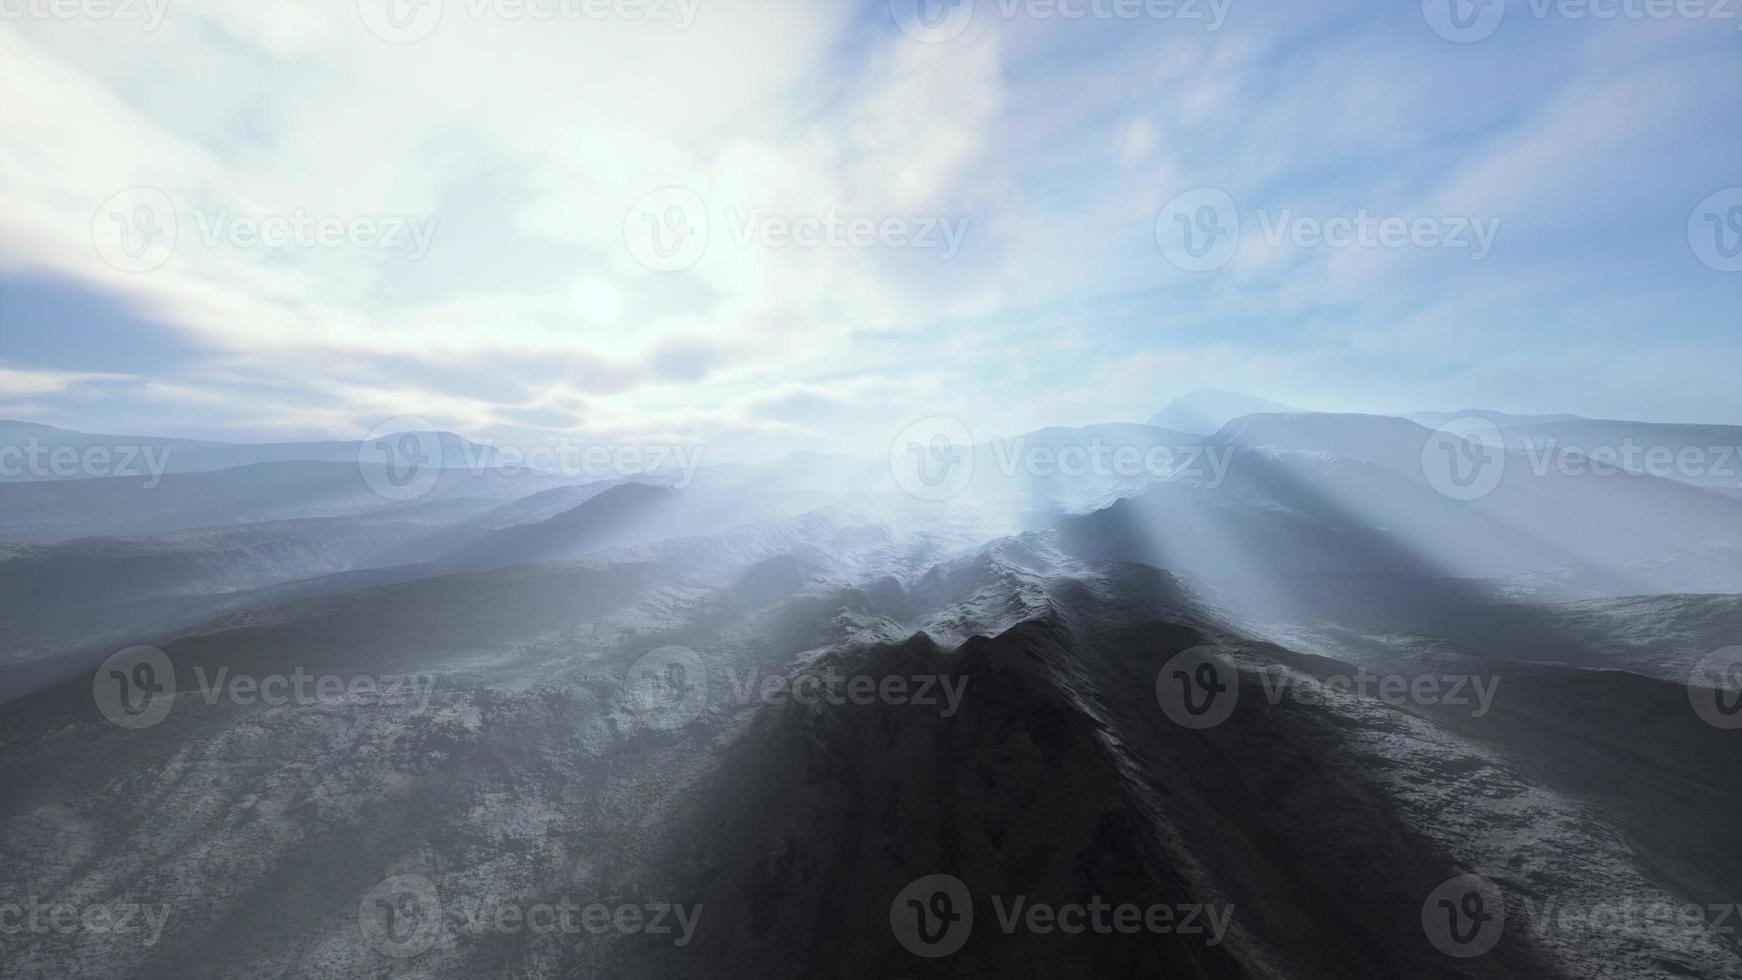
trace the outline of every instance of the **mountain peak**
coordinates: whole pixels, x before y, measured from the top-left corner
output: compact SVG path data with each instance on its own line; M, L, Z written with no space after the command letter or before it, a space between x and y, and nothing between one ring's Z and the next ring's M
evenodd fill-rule
M1174 399L1148 421L1148 425L1199 435L1209 435L1218 431L1230 421L1247 415L1273 413L1289 413L1295 410L1285 405L1242 393L1216 389L1197 389Z

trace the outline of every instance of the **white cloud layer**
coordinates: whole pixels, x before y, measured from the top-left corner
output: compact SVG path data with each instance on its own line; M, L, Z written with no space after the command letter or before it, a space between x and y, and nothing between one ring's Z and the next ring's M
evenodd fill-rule
M1408 18L1323 38L1345 10L1260 17L1236 6L1220 32L1182 23L1039 25L984 16L948 44L919 44L894 29L883 6L716 0L671 9L694 23L613 18L510 19L511 4L447 0L434 32L412 44L386 44L364 25L374 0L274 3L174 0L156 31L111 19L0 19L0 275L62 279L116 299L199 356L198 374L142 378L118 395L212 422L232 384L271 392L216 425L352 435L388 415L415 414L463 431L558 429L633 439L754 434L821 448L919 415L958 413L989 430L1147 414L1168 395L1203 384L1284 389L1294 366L1315 365L1323 408L1404 408L1425 360L1467 372L1467 401L1505 396L1485 380L1506 373L1444 357L1440 346L1490 338L1496 296L1517 316L1549 317L1571 284L1555 246L1579 244L1595 199L1625 218L1624 236L1663 220L1668 241L1644 239L1631 271L1685 248L1675 230L1738 141L1696 128L1739 102L1711 88L1709 70L1738 61L1696 24L1522 25L1564 32L1527 89L1475 73L1505 52L1445 44ZM1484 215L1503 221L1495 255L1481 263L1415 251L1271 248L1249 220L1236 259L1217 274L1185 274L1164 262L1154 240L1157 209L1181 189L1220 186L1246 207L1307 214ZM668 185L692 190L707 210L707 245L682 272L650 272L624 240L637 201ZM14 367L0 371L0 408L49 413L87 377ZM151 188L174 205L175 248L156 265L126 248L146 231L127 188ZM1678 266L1693 293L1684 345L1717 334L1709 311L1737 291ZM1634 414L1711 412L1709 365L1678 364L1686 395L1641 404ZM879 230L864 244L769 247L807 222ZM1683 145L1676 196L1641 189L1663 146ZM1562 388L1501 407L1601 412ZM954 251L892 245L941 228L959 235ZM1408 367L1367 385L1359 377L1385 360ZM1544 332L1578 348L1575 325L1551 322ZM1167 370L1144 387L1138 364Z

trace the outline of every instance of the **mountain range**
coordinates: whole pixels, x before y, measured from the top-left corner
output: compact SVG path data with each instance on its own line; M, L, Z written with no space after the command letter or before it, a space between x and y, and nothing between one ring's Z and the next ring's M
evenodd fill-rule
M1742 976L1734 931L1616 929L1592 909L1733 906L1742 899L1742 747L1699 711L1701 668L1742 632L1742 499L1716 475L1541 470L1516 442L1486 458L1493 485L1477 497L1439 478L1433 419L1303 412L1214 393L1137 423L1055 428L958 447L952 465L972 468L949 500L926 499L884 458L816 454L700 468L693 482L447 470L416 500L383 498L357 461L280 456L141 482L100 478L0 485L0 894L89 903L160 903L169 912L156 939L49 929L10 946L0 977L687 976L1694 977ZM575 932L506 928L498 913L568 903L700 910L682 944L627 927ZM1592 447L1631 437L1667 447L1738 445L1736 429L1490 415L1501 432ZM102 710L112 657L139 644L160 650L170 707L154 724L127 728ZM935 957L903 927L910 890L941 875L962 890L943 910L973 920L958 951ZM1188 914L1204 927L1071 933L1009 908L1093 905ZM1436 926L1436 896L1472 875L1489 889L1490 948L1471 956ZM213 678L336 677L339 694L278 702L208 688ZM377 928L386 885L416 892L420 941ZM1057 472L1061 456L1098 447L1167 465ZM861 680L874 697L800 697L828 677ZM1224 717L1194 722L1194 690Z

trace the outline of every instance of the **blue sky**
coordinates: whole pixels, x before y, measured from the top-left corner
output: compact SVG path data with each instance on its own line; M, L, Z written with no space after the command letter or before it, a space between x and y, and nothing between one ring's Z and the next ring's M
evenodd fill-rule
M986 436L1052 425L1145 418L1171 397L1200 386L1243 390L1308 409L1392 412L1473 407L1742 424L1742 276L1697 238L1733 245L1742 231L1721 225L1742 196L1714 198L1719 225L1702 225L1698 207L1742 178L1742 10L1654 16L1646 0L1579 5L1517 0L1470 10L1487 36L1460 43L1435 32L1445 3L1249 3L1177 5L1065 2L1083 18L1008 0L978 0L960 33L915 29L910 0L852 5L689 0L687 27L645 16L512 18L509 0L424 0L440 21L384 41L379 0L255 4L170 0L157 26L116 16L0 18L0 415L94 430L258 439L355 436L396 415L479 435L705 442L722 450L875 449L913 417L950 414ZM1240 231L1214 269L1181 268L1168 246L1181 196L1208 187L1231 201ZM1358 214L1427 230L1402 244L1321 243L1314 230ZM161 253L116 251L141 205L173 212ZM328 222L332 237L298 233L270 247L234 231L236 220ZM646 250L676 201L692 246L668 271ZM803 249L785 239L808 220L867 231ZM1480 251L1461 230L1492 229Z

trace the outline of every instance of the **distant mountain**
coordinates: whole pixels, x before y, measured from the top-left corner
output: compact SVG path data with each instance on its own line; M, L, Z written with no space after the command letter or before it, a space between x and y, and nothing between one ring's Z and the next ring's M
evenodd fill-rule
M1204 460L1194 452L1204 442L1203 435L1138 423L1104 423L1070 427L1050 427L1017 435L980 439L952 465L965 466L968 476L944 495L949 499L1044 512L1079 512L1101 506L1135 491L1177 467L1200 468ZM889 456L861 456L799 452L762 464L703 467L691 488L764 494L802 492L891 495L913 490L897 483ZM947 483L950 470L939 470Z
M1507 448L1543 460L1572 454L1591 459L1614 459L1633 472L1642 472L1699 486L1732 489L1742 487L1742 426L1672 423L1653 423L1575 418L1568 420L1502 426Z
M543 521L507 527L457 551L439 563L445 568L488 570L523 563L575 558L604 548L627 546L663 536L669 525L656 519L673 508L681 495L676 491L648 484L624 483L598 493L579 504Z
M1413 472L1418 471L1421 449L1431 432L1418 424L1392 416L1330 413L1266 413L1246 416L1235 420L1220 429L1208 440L1211 444L1249 449L1265 448L1304 453L1331 453Z
M1228 455L1222 484L1163 480L1100 511L1059 523L1060 547L1083 558L1139 561L1229 584L1253 601L1278 602L1306 593L1327 575L1362 574L1498 578L1551 576L1559 570L1581 569L1575 583L1584 595L1623 595L1675 590L1730 591L1742 583L1742 572L1709 562L1712 552L1742 545L1742 501L1664 478L1536 473L1524 453L1508 452L1498 483L1487 497L1454 502L1431 486L1422 461L1429 430L1393 416L1315 414L1257 415L1237 420L1207 441ZM1697 566L1711 571L1690 583L1688 570Z
M292 461L261 463L207 472L170 473L157 483L130 477L14 482L0 482L0 539L12 542L44 543L91 536L144 535L275 520L393 513L402 520L459 521L501 503L565 483L559 478L526 473L510 476L491 469L444 468L428 491L410 501L390 500L373 489L355 457L343 462ZM386 486L385 479L375 479L375 486Z
M99 896L162 896L175 913L151 947L43 931L18 976L288 976L317 961L328 975L387 975L382 940L358 925L386 876L416 876L450 926L412 961L419 976L604 975L629 979L717 975L720 962L762 976L1156 976L1254 980L1454 976L1421 929L1422 904L1453 876L1478 872L1498 886L1516 926L1459 977L1733 976L1735 950L1714 930L1617 930L1570 915L1540 929L1524 916L1548 897L1622 896L1646 909L1728 899L1742 882L1742 756L1687 709L1686 687L1625 673L1485 660L1407 637L1363 637L1365 662L1261 642L1227 626L1173 577L1136 564L1050 561L1040 551L1003 542L913 581L925 601L881 587L803 593L815 561L756 561L728 594L668 586L675 567L546 565L437 578L247 610L161 644L182 696L160 725L123 731L91 708L91 678L79 677L8 703L0 719L8 792L0 795L0 889L24 896L72 880ZM594 899L630 903L649 897L699 908L694 943L654 942L620 929L586 937L463 928L492 909ZM891 901L918 878L945 873L962 881L976 914L971 940L941 969L921 967L891 931ZM1188 907L1200 930L1075 936L998 925L1007 897L1150 908ZM1172 656L1212 644L1225 668L1227 722L1199 728L1172 720L1156 691ZM201 677L309 673L385 680L393 686L305 705L197 696ZM807 676L858 678L911 693L900 702L745 694ZM1473 683L1442 703L1411 703L1347 683L1358 668ZM254 914L263 887L211 887L220 873L269 884L274 914ZM979 634L943 644L964 622Z
M1470 409L1462 411L1442 412L1417 412L1401 416L1431 429L1436 429L1451 423L1468 422L1472 420L1484 420L1502 428L1543 423L1577 421L1582 417L1570 414L1520 415L1487 410ZM1468 431L1470 424L1455 424L1449 426L1449 431Z
M366 516L249 523L223 528L204 528L150 537L89 537L53 544L0 544L0 666L54 656L104 642L116 649L155 635L171 626L214 616L221 610L277 584L337 576L359 570L414 565L452 551L468 538L486 535L486 529L440 527L425 523Z
M161 462L161 473L206 472L271 462L337 462L354 464L360 459L360 440L269 443L230 443L133 435L95 434L24 421L0 420L0 447L28 452L37 446L47 453L64 446L81 452L96 448L111 450L104 468L126 468L144 473ZM440 432L440 465L452 468L488 464L496 450L452 433ZM42 473L17 459L8 459L9 465L0 469L0 482L28 482L105 476L109 473L84 473L75 463L70 470L61 465Z
M1148 420L1148 425L1200 435L1208 435L1215 432L1234 419L1248 415L1263 413L1285 413L1294 411L1290 407L1264 399L1240 393L1213 389L1198 389L1172 400L1159 412Z
M531 524L550 519L589 500L617 484L613 482L600 482L553 487L501 505L479 514L462 523L468 527L498 530L522 524Z
M234 444L211 441L150 436L125 436L87 433L45 424L16 420L0 419L0 445L23 446L32 440L47 448L66 446L78 448L95 445L113 445L123 443L169 447L178 452L209 452L231 448Z
M1586 466L1585 460L1612 462L1620 468L1705 487L1731 489L1742 487L1742 426L1690 423L1656 423L1586 418L1574 415L1519 415L1483 410L1468 410L1459 412L1423 412L1403 416L1429 428L1443 428L1452 433L1470 434L1488 423L1502 431L1507 450L1558 466L1565 462L1579 469Z
M882 458L811 452L797 452L760 464L723 464L704 467L697 472L694 486L701 488L734 488L759 492L775 492L821 490L843 493L863 492L888 482L888 462Z
M48 929L7 947L5 977L516 976L782 976L1343 978L1742 977L1734 943L1714 930L1610 929L1584 913L1618 896L1640 909L1733 902L1742 885L1742 753L1691 705L1687 671L1742 630L1742 495L1660 478L1537 472L1519 443L1725 445L1734 429L1583 420L1504 423L1509 449L1490 494L1454 500L1436 480L1431 429L1397 416L1259 411L1224 420L1206 434L1132 423L1053 428L933 451L941 474L972 464L957 497L931 501L885 458L803 453L762 464L702 468L683 488L444 469L430 492L406 503L376 495L355 460L281 461L141 481L90 479L0 484L0 895L60 902L160 902L174 913L150 944ZM693 906L702 922L680 945L621 929L583 936L483 927L497 912L570 901ZM1454 964L1423 931L1423 902L1465 873L1491 881L1509 919L1492 951ZM1064 902L1187 912L1215 935L1005 927L1011 897L1062 926ZM974 912L972 938L948 960L916 960L904 933L916 881L956 878L967 899L927 913ZM146 702L173 690L172 711L138 730L106 719L102 692L136 683L104 660L141 642L163 651ZM344 680L335 688L268 701L266 678ZM809 687L833 677L874 700ZM153 537L58 539L122 528ZM1005 530L1026 507L1048 519ZM1563 897L1573 915L1534 919Z
M1202 434L1189 430L1168 428L1151 423L1142 424L1114 422L1093 424L1075 427L1050 427L1034 431L1007 441L1021 440L1026 446L1042 446L1058 451L1070 447L1087 447L1097 443L1135 447L1160 446L1176 448L1198 440L1191 438Z
M1106 423L1075 427L1053 427L979 443L974 447L973 474L962 499L1033 511L1063 510L1075 513L1095 509L1139 490L1177 468L1202 468L1206 462L1194 452L1203 437L1189 432L1136 423Z

